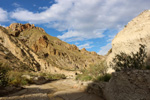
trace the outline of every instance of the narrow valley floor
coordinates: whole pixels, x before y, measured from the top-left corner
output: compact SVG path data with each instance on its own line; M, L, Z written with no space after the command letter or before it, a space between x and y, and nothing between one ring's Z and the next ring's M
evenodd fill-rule
M72 79L65 79L63 80L53 81L45 84L39 85L35 85L25 86L23 90L17 92L4 97L0 97L0 100L105 100L100 97L94 94L91 94L84 92L84 88L86 87L79 87L76 85L76 81L75 81Z

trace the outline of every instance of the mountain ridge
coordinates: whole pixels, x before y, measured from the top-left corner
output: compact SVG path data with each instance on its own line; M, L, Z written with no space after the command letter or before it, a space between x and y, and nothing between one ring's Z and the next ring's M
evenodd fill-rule
M50 73L56 73L67 74L69 73L65 71L70 71L71 75L76 73L76 71L84 70L92 64L95 64L100 62L106 57L97 54L96 52L90 52L83 48L84 49L79 50L79 48L75 45L71 45L55 37L48 35L44 30L44 29L37 27L33 24L32 25L28 23L26 24L14 23L9 26L5 28L1 27L0 32L1 33L0 37L5 40L0 42L4 47L5 47L15 56L22 62L25 63L31 67L36 71L42 71Z

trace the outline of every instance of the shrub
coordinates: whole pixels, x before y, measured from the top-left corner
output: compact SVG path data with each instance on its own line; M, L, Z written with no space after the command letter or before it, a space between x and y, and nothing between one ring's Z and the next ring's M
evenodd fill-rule
M20 86L29 84L29 81L31 81L21 76L25 73L24 72L10 71L8 73L8 81L9 85L16 86Z
M10 70L12 69L8 68L10 67L5 64L0 64L0 87L4 87L9 85L16 86L24 85L28 84L28 80L24 78L21 77L23 73L22 72L12 71Z
M98 76L99 77L105 75L107 71L107 67L108 68L105 61L103 61L97 64L92 65L87 69L83 71L82 70L83 74L80 74L76 76L76 80L86 81L91 80L96 80Z
M122 52L121 53L116 55L114 59L113 57L113 61L114 65L113 66L116 71L124 70L133 69L144 69L146 65L145 60L147 56L146 54L145 47L147 46L140 44L140 47L138 52L137 53L133 53L133 52L129 55Z
M0 87L3 86L1 87L7 86L8 82L8 79L7 74L9 70L9 68L5 65L1 63L0 64Z
M66 76L63 74L48 74L44 77L46 77L50 80L55 80L62 79L66 79Z
M87 81L92 80L92 77L88 75L86 75L80 74L82 75L77 75L76 80Z
M91 65L87 71L87 73L89 73L94 77L96 77L100 75L105 75L107 71L107 67L108 68L105 61L103 61L97 64Z
M111 78L111 74L106 74L101 76L100 77L99 75L95 81L101 81L108 82Z

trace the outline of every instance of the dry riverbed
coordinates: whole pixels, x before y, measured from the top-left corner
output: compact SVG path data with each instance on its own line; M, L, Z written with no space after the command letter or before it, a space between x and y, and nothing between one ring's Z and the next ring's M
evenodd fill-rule
M7 96L3 97L0 98L0 100L103 100L102 98L94 94L91 94L84 91L87 87L87 84L84 84L76 81L72 79L65 79L63 80L59 80L50 82L45 84L39 85L35 85L25 86L24 89L21 90L17 92Z

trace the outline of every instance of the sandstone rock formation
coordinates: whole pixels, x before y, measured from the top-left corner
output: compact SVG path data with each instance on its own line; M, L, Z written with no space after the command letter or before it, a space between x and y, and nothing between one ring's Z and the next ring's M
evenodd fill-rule
M44 29L37 27L28 23L26 24L14 23L12 24L6 28L1 27L0 30L0 43L3 47L7 48L9 52L13 54L18 60L27 65L32 69L36 71L40 71L50 73L58 73L68 75L66 76L71 77L75 76L75 73L80 73L80 70L87 68L90 64L94 64L99 63L102 59L103 61L104 57L99 55L94 52L89 52L84 49L81 50L80 51L76 45L71 45L65 42L64 42L57 38L49 35L44 31Z
M139 49L139 44L143 44L147 46L146 48L147 56L148 56L147 60L147 64L150 65L150 10L147 10L145 11L139 15L126 25L123 30L118 33L115 37L112 42L112 49L109 53L109 54L107 58L107 63L111 62L113 60L111 59L115 57L115 54L117 54L121 52L126 52L124 53L130 54L131 52L135 52L134 53L138 51Z
M92 50L91 54L96 55L97 55L97 53L93 51Z
M81 51L83 51L83 52L87 50L84 48L82 48Z
M12 24L8 27L5 28L7 29L11 29L13 31L18 31L16 30L21 31L22 31L26 29L28 29L35 28L34 24L30 25L29 23L26 24L14 23Z
M35 28L34 24L30 25L29 23L26 24L14 23L12 24L8 27L5 28L12 32L9 33L13 36L18 37L20 33L21 32L27 29L30 29Z

